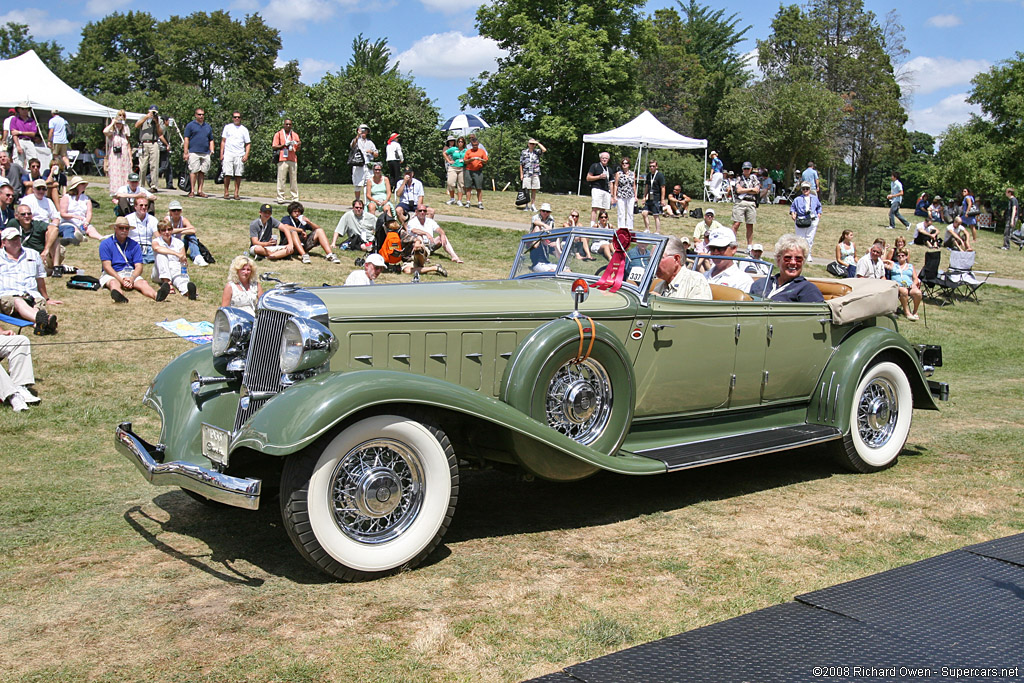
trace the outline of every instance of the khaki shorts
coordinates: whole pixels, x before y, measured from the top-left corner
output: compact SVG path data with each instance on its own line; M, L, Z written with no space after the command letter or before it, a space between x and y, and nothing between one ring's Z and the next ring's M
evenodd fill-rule
M61 157L66 156L68 145L67 143L53 143L52 150L52 154L53 158L57 158ZM63 160L61 163L63 169Z
M99 278L100 289L104 288L110 281L116 279L104 271ZM118 273L119 279L131 276L133 270L126 270ZM134 282L137 282L144 279L141 274L136 276Z
M244 176L244 164L242 160L242 156L238 156L234 157L225 157L222 163L222 169L225 176L238 177Z
M5 295L0 298L0 314L16 317L18 317L15 307L15 300L20 299L27 302L26 298L24 296L14 295ZM38 301L35 303L43 303Z
M522 188L530 190L540 190L540 176L524 176L522 183Z
M609 210L611 203L611 195L609 192L596 188L592 188L592 199L591 208L595 208Z
M460 192L465 189L464 178L464 169L457 169L453 167L449 167L447 174L447 179L446 188L450 191L456 190Z
M732 213L732 220L739 223L752 224L756 224L756 208L753 202L749 201L742 201L735 204Z
M191 174L200 173L207 174L210 167L210 155L208 154L202 155L193 153L189 153L188 170Z

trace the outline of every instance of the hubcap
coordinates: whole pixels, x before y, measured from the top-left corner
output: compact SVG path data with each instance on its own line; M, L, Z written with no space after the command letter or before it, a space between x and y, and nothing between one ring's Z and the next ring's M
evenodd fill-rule
M389 439L378 439L365 442L354 448L341 459L332 476L331 496L330 503L337 526L347 536L361 543L374 544L390 541L402 534L415 520L422 506L424 477L420 456L405 443Z
M549 426L583 444L589 444L598 438L607 426L611 414L612 392L609 376L601 364L591 358L578 363L570 361L561 366L554 374L548 386L545 411Z
M895 429L899 411L898 400L896 390L890 382L882 378L875 378L865 388L858 405L858 429L861 437L865 444L872 448L879 448L885 445L892 436Z

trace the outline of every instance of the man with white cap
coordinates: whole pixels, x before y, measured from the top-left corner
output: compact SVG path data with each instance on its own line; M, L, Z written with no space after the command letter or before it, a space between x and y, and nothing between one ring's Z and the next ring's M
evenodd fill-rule
M713 208L709 208L704 211L704 216L703 220L697 223L693 232L694 244L702 240L705 234L711 231L724 228L724 226L715 219L716 212Z
M46 195L46 181L38 178L33 184L33 194L23 198L15 212L17 224L21 231L25 246L39 252L42 256L47 274L58 277L63 274L64 247L59 244L59 215L52 201Z
M352 286L373 285L376 278L385 270L386 266L384 258L378 253L373 253L365 258L362 270L356 270L350 273L345 282L345 286Z
M732 212L733 226L733 231L737 231L742 224L746 223L746 241L748 252L752 243L754 228L756 221L756 205L761 187L760 179L752 173L753 165L748 161L743 163L741 176L737 177L734 186L734 207Z
M710 287L706 279L699 274L686 267L686 241L673 236L668 239L663 255L658 264L656 274L659 281L655 284L654 293L663 297L696 300L712 300L712 295Z
M370 129L368 125L364 123L358 127L356 135L350 143L350 150L358 149L362 157L362 163L352 165L352 179L356 199L362 198L367 177L372 174L372 165L377 156L378 151L374 143L368 137Z
M752 278L741 270L734 260L723 258L713 258L717 256L733 257L737 250L737 243L735 233L730 228L722 228L712 232L709 237L708 244L708 249L714 267L704 274L710 284L722 285L739 289L744 292L749 292L752 282Z
M57 329L57 316L48 313L46 308L47 304L60 305L60 301L52 300L48 297L45 278L46 274L42 259L38 251L22 246L21 230L16 227L5 227L0 234L0 313L35 321L35 334L55 334Z
M156 197L141 186L139 174L132 172L127 175L127 184L119 188L112 197L112 201L117 207L118 214L128 216L134 209L135 203L135 199L139 197L144 197L148 202Z
M41 400L28 390L28 386L35 384L29 338L18 335L9 330L0 330L0 359L8 359L8 371L0 367L0 403L7 403L16 412L26 411L29 403L37 403Z
M748 273L755 277L766 276L770 274L771 270L771 265L767 263L760 263L748 262L743 269L745 273ZM750 255L753 259L761 260L764 249L763 244L756 243L751 246Z

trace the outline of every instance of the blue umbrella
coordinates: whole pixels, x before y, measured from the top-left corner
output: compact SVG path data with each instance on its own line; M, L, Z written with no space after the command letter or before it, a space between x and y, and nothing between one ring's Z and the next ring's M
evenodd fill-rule
M439 128L444 131L453 130L458 130L479 129L488 128L489 126L482 118L476 115L463 113L452 117Z

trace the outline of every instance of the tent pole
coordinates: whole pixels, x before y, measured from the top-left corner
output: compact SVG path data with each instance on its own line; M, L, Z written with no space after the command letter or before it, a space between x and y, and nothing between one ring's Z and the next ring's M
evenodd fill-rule
M705 202L709 201L709 191L708 186L704 182L708 180L707 167L707 162L708 156L707 145L704 148L704 174L702 180L702 185L704 192L704 200Z
M581 157L580 164L578 181L577 196L579 196L581 191L582 177L582 171L584 160L585 141L583 141L581 148Z

